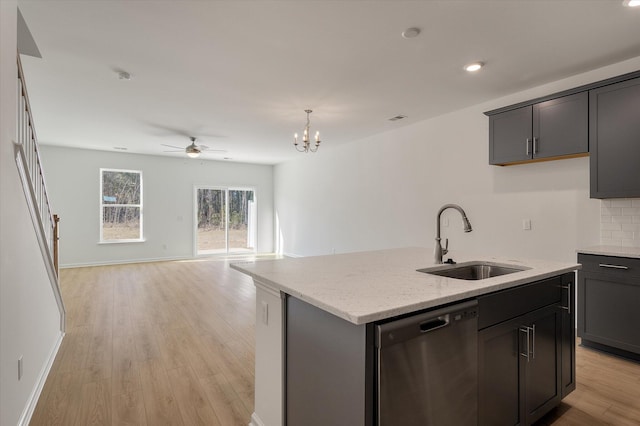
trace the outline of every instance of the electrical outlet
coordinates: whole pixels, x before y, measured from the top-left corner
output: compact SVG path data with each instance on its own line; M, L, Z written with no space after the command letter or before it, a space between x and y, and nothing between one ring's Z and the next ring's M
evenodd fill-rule
M21 355L18 359L18 380L21 380L23 373L23 358Z
M531 219L523 219L522 226L524 231L525 230L531 230Z

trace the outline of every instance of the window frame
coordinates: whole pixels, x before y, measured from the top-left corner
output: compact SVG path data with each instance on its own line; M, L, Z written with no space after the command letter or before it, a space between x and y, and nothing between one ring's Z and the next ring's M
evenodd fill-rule
M105 168L100 168L99 179L100 179L99 188L99 244L112 244L131 243L144 242L143 211L143 172L140 170ZM140 183L139 204L104 204L103 183L104 172L135 173L139 175ZM104 207L114 207L137 208L139 209L139 238L131 239L113 239L105 240L103 235L104 223Z

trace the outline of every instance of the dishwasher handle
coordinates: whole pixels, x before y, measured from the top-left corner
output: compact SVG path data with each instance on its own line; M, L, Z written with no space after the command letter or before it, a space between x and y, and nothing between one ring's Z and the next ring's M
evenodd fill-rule
M421 333L425 333L436 330L449 325L450 321L450 314L445 314L447 315L440 316L421 323L420 322L419 326Z
M458 328L462 323L474 322L474 327L477 327L477 320L478 314L477 301L476 299L453 305L399 318L395 318L381 322L376 324L375 331L375 348L381 348L401 343L411 339L426 337L430 333L448 327Z

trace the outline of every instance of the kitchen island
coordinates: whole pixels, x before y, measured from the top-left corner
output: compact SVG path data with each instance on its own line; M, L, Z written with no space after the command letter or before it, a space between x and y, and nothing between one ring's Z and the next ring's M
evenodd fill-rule
M542 282L557 296L557 305L566 304L569 311L571 303L567 294L565 303L562 288L573 285L572 272L579 268L578 264L535 260L469 256L452 252L451 256L459 263L472 260L516 266L525 270L510 274L474 281L461 280L417 272L417 269L433 266L433 251L423 248L406 248L348 254L286 259L232 264L233 268L251 276L256 286L256 358L255 409L251 425L275 426L294 423L292 418L303 413L313 414L319 425L327 412L332 412L346 424L377 424L375 380L374 325L393 319L489 295ZM501 311L501 301L492 309L493 298L479 304L480 318L491 310ZM313 401L304 397L303 377L308 373L307 392L314 396ZM297 357L305 355L309 363L304 370ZM301 344L300 326L307 331ZM315 352L320 357L311 363ZM299 404L301 400L305 407L291 406ZM516 340L521 340L516 330Z

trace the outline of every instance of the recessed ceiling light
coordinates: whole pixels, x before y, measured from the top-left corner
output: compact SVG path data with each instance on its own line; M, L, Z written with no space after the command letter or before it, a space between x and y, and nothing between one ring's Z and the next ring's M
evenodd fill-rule
M402 37L406 39L413 38L417 37L420 33L421 31L419 28L415 27L411 27L402 32Z
M475 72L481 69L484 65L484 63L482 62L476 62L472 63L465 65L464 69L469 72Z
M640 6L640 0L624 0L623 3L624 6L631 7L636 7Z

